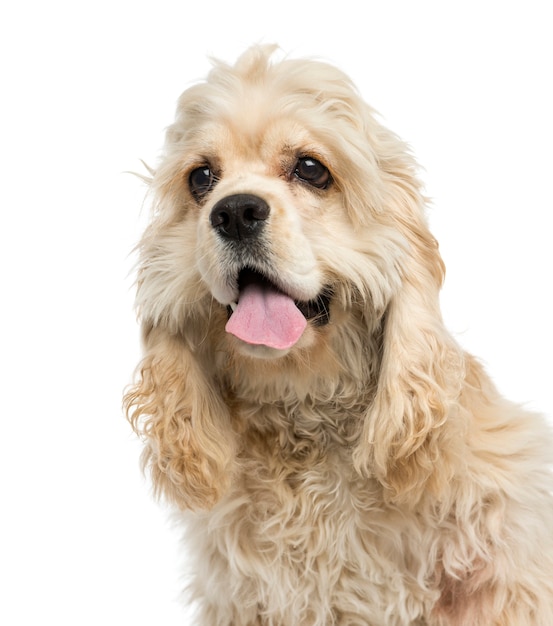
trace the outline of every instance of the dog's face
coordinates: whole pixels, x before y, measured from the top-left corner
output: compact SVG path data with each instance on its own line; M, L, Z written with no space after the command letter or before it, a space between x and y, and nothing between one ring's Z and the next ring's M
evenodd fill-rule
M153 186L158 198L157 213L143 241L138 300L142 317L153 325L165 324L171 331L196 336L196 343L212 339L237 354L267 358L280 357L297 350L307 350L354 316L376 326L402 281L402 265L411 244L403 226L408 220L420 221L417 184L412 174L412 163L402 144L378 124L343 73L325 64L292 60L270 66L266 49L256 49L246 54L234 68L218 64L205 83L191 88L180 99L176 122L168 129L165 158L154 177Z
M203 156L200 165L194 164L187 176L187 184L198 214L197 229L197 266L202 279L217 302L229 309L230 317L226 328L236 339L237 349L253 355L281 355L296 345L306 347L313 339L312 329L324 325L329 319L329 277L321 261L325 252L319 248L325 242L323 213L332 210L339 202L324 148L304 129L274 111L247 111L245 119L238 121L234 118L212 121L206 130L207 141L196 151ZM246 119L256 115L256 120Z

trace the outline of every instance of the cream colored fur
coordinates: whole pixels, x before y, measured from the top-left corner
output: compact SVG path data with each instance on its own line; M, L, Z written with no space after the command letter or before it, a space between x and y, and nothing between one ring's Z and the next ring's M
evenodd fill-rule
M151 178L154 214L141 242L137 303L142 324L145 353L136 385L125 395L129 419L145 441L144 459L157 493L173 503L186 524L190 596L198 602L198 626L553 626L553 513L550 434L544 420L501 398L478 362L459 347L442 323L438 297L444 271L436 242L428 230L416 166L403 142L383 127L340 70L319 62L287 59L272 63L273 47L251 48L233 67L217 62L205 82L189 88L180 98L176 120L168 131L163 159ZM225 332L226 305L235 300L238 265L208 221L215 202L236 192L262 196L272 209L264 230L266 255L258 264L299 300L310 300L326 287L331 286L330 323L319 327L310 322L297 345L286 351L250 346ZM326 190L312 189L289 174L298 155L311 155L327 166L334 180ZM219 172L215 187L199 201L190 194L189 172L208 162Z

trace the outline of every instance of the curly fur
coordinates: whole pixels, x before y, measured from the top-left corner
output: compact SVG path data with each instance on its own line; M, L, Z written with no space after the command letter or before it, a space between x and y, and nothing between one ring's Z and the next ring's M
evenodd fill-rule
M145 354L136 384L125 397L129 419L145 441L144 464L151 474L155 490L174 504L186 522L192 578L189 591L198 604L197 624L205 626L551 626L553 622L553 513L550 435L544 420L501 398L478 362L459 347L442 323L438 299L445 269L425 219L425 206L414 161L403 143L382 126L341 71L320 62L287 59L272 63L273 47L253 47L232 67L216 61L207 81L189 88L180 98L176 120L168 130L164 155L150 182L155 201L152 219L141 242L137 297ZM248 346L225 331L226 306L233 300L239 263L212 230L208 214L217 201L231 193L255 193L272 206L261 267L307 300L323 288L331 291L329 325L309 322L299 342L288 350ZM333 180L327 190L313 189L290 176L290 162L300 154L309 154L327 165ZM217 182L204 198L193 198L188 183L190 172L207 161L217 167Z

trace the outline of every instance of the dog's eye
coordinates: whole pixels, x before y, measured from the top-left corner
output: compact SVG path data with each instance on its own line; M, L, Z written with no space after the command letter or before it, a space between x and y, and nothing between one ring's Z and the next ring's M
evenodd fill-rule
M189 176L189 187L192 194L197 200L200 199L210 191L214 184L215 178L213 173L209 166L205 165L193 170Z
M331 181L331 176L329 170L321 163L317 160L311 157L301 157L297 162L294 171L295 176L300 179L319 189L326 189Z

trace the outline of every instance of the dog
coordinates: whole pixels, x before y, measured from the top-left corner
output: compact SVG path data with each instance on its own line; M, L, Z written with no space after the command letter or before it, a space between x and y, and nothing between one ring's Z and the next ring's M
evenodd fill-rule
M342 71L322 61L274 57L277 48L261 44L246 51L233 66L216 60L205 82L191 86L180 97L175 121L167 130L164 154L149 180L154 212L138 247L137 309L142 329L144 357L124 400L128 418L145 443L142 461L157 494L172 504L186 531L189 600L196 606L196 624L203 626L547 626L553 625L553 483L550 469L552 440L546 420L502 398L477 360L462 349L443 324L438 300L445 269L428 224L416 164L404 142L384 127Z

